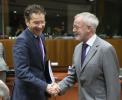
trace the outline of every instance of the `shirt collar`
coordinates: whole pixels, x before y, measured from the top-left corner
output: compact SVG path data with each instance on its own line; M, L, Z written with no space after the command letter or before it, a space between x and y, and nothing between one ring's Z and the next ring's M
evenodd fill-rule
M85 43L88 44L90 46L92 46L94 42L96 39L96 34L95 34Z
M38 36L34 34L33 35L36 39Z

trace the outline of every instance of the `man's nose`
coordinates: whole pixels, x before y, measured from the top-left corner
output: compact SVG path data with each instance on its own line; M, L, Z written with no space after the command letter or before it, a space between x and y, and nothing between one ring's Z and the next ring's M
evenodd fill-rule
M42 28L42 25L39 25L38 28Z
M37 27L42 28L45 26L43 24L38 24L40 25Z

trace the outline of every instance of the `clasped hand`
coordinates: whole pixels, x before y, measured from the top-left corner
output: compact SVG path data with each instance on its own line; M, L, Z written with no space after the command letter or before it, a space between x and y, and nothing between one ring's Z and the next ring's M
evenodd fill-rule
M52 95L55 96L57 96L60 92L60 88L58 84L56 83L51 83L53 84L48 84L47 87L47 92Z

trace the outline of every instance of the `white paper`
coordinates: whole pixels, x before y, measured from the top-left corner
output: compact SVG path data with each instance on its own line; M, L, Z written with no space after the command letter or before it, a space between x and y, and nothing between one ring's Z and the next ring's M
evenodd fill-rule
M53 84L55 82L55 78L52 71L50 59L48 62L48 66L50 77L52 81Z

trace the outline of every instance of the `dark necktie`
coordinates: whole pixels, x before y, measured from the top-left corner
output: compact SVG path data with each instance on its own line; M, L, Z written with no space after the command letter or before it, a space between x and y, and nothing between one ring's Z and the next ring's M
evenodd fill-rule
M40 37L37 37L38 42L38 46L42 55L41 56L44 64L45 53L44 50L44 46Z
M86 50L88 46L88 44L84 43L83 43L82 47L81 60L81 67L85 59L86 55Z

